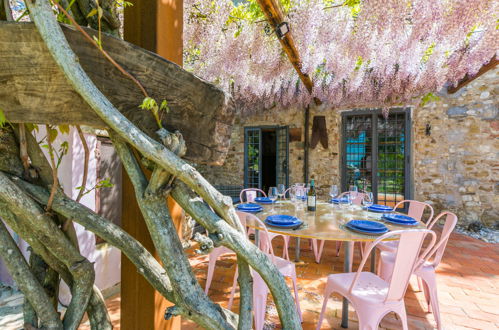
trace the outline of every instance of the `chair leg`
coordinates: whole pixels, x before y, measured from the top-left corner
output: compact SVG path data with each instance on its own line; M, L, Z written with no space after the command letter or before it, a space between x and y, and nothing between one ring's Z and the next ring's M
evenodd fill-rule
M418 287L420 292L423 291L423 286L422 279L418 276L417 275Z
M337 241L336 244L336 257L338 257L340 253L340 250L342 246L342 242L341 241Z
M402 304L401 308L400 308L395 312L400 316L402 324L402 329L404 330L408 330L407 315L405 307L405 304Z
M218 256L212 256L210 253L209 257L209 261L207 273L207 278L205 286L205 294L208 294L211 284L217 259L218 259Z
M381 319L381 315L383 315L382 310L367 308L369 306L359 306L359 308L356 308L356 313L358 318L359 324L359 330L377 330L379 326Z
M228 309L231 310L233 303L235 292L236 287L237 283L238 272L238 268L236 265L236 270L234 276L233 283L232 287L229 301L228 305Z
M327 307L327 303L332 291L329 289L327 283L326 285L326 289L324 295L324 299L322 308L318 323L316 329L316 330L320 330Z
M289 245L289 236L283 236L284 243L283 246L283 258L284 258L289 261L289 253L288 249Z
M315 262L318 263L320 262L320 257L318 253L317 239L309 239L310 245L312 249L314 256Z
M255 330L262 330L264 326L265 320L266 306L268 291L268 289L264 281L258 275L254 275L254 285L253 294L254 292L253 301L253 306L254 318Z
M423 279L423 284L424 284L429 296L429 308L431 305L431 312L432 312L437 325L437 329L442 329L441 320L440 318L439 307L436 278L435 280L435 274L432 274Z
M292 277L293 287L295 298L296 309L301 321L303 322L302 315L299 298L298 291L297 282L296 271L294 271L294 272L291 277Z

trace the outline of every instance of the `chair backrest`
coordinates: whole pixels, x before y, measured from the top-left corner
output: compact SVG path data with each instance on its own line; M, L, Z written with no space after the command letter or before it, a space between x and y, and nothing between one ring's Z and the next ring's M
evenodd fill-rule
M362 200L364 199L365 193L361 192L357 192L357 196L356 197L352 202L352 204L357 205L362 205ZM346 196L350 194L352 192L348 191L346 192L344 192L339 195L338 198L341 198Z
M264 223L258 218L254 214L236 211L242 225L245 227L248 220L252 220L254 223L258 224L259 230L259 240L260 238L259 247L264 253L270 254L273 260L274 254L273 248L272 246L269 233Z
M248 189L243 189L240 193L240 202L242 203L246 199L247 202L253 202L256 197L257 197L258 193L260 193L264 196L262 197L267 197L267 196L263 190L256 188L246 188ZM245 199L242 197L246 197Z
M436 234L432 231L428 229L411 229L409 230L400 230L387 233L381 236L372 243L364 254L364 256L360 264L356 275L350 287L350 292L352 291L373 248L380 242L392 236L400 235L393 271L390 281L389 287L385 301L400 301L404 297L410 278L420 254L421 247L426 236L431 234L431 243L426 247L425 254L433 248L436 238Z
M427 226L427 228L429 224L432 220L434 215L434 211L431 205L427 203L414 200L403 200L396 204L393 210L395 211L398 207L404 206L405 202L409 204L408 212L408 216L412 217L419 221L423 221ZM430 215L426 221L421 220L426 209L429 209L430 213Z
M442 218L445 217L443 226L441 234L438 241L433 248L427 255L423 255L422 259L418 265L423 265L426 261L430 262L432 266L436 268L439 264L442 258L447 244L450 236L456 225L458 220L457 216L454 213L446 211L439 214L432 222L428 224L428 229L432 229L435 224Z

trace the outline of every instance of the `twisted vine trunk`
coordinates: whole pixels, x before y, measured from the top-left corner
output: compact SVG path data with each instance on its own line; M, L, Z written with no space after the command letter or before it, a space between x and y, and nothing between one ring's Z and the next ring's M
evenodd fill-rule
M52 166L48 163L30 133L26 135L26 147L32 165L37 168L39 177L28 182L23 176L24 168L14 140L5 140L14 146L8 152L0 155L0 215L33 249L71 288L72 298L62 322L64 329L77 329L84 312L88 311L92 329L107 329L111 327L100 293L93 285L94 273L92 264L80 255L77 247L58 226L67 219L79 223L122 251L137 267L140 273L166 298L176 305L166 310L166 316L182 315L209 329L251 329L252 281L250 267L260 274L267 284L274 298L283 328L288 329L300 329L300 323L291 294L282 276L269 258L247 239L230 198L222 195L213 187L191 166L180 158L185 153L185 144L178 133L171 134L164 129L148 135L126 119L96 87L83 70L66 40L47 0L26 0L31 18L57 64L73 87L110 129L109 133L134 187L137 200L145 221L163 265L162 267L143 246L120 228L77 202L70 199L52 185ZM241 299L239 316L215 304L206 296L196 280L170 217L165 201L166 194L171 195L186 211L209 231L209 237L202 238L217 246L224 245L237 253ZM132 148L153 171L151 179L146 178L139 165ZM43 323L49 322L50 310L35 309L38 319ZM43 288L31 286L23 289L37 296L43 295ZM14 272L22 268L22 264L14 264ZM48 204L53 214L43 211ZM28 271L27 276L38 280ZM1 139L10 134L0 134Z

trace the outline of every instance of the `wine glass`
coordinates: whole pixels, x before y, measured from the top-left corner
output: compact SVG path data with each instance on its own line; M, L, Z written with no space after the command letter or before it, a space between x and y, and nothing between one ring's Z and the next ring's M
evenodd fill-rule
M268 197L272 202L272 211L274 211L274 204L278 197L278 191L277 187L270 187L268 193Z
M285 195L286 187L284 184L278 184L277 187L277 191L278 195L282 200L285 196L283 195Z
M363 197L362 201L362 205L366 208L371 207L369 206L373 205L373 196L372 192L366 192Z
M331 185L330 189L329 194L331 197L333 199L337 197L339 193L339 190L337 185Z

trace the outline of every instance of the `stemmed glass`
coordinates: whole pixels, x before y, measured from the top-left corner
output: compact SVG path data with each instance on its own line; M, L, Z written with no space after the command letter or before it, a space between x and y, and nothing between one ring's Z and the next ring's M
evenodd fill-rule
M373 205L373 196L372 192L366 192L362 200L362 205L366 208L367 208Z
M284 199L285 195L286 187L284 184L278 184L277 187L277 191L279 198Z
M276 199L277 201L278 195L278 191L277 187L270 187L268 193L268 197L272 202L272 213L274 210L274 206Z
M331 199L333 199L337 197L339 193L339 190L337 185L331 185L330 189L329 194L331 197Z

